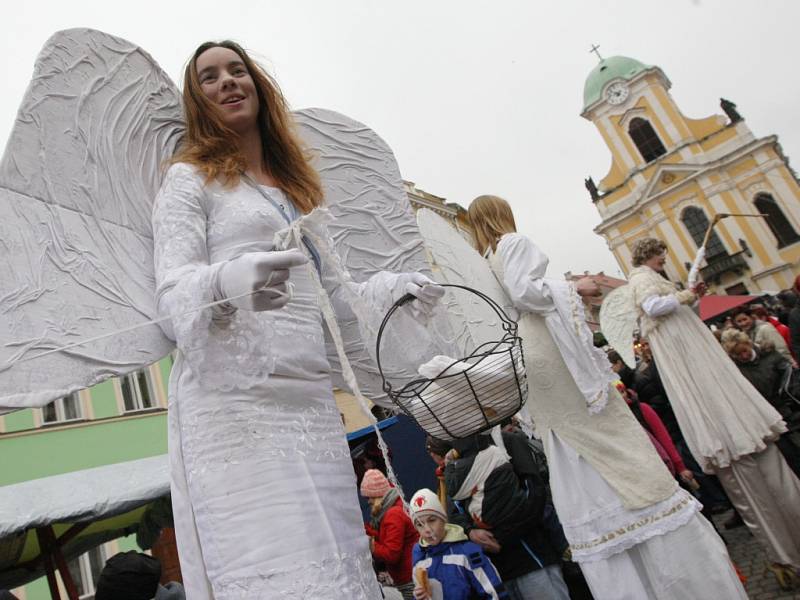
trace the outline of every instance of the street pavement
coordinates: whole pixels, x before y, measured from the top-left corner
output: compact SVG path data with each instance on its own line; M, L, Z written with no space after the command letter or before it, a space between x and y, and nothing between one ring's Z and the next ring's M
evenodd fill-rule
M732 559L739 568L748 578L746 589L751 600L800 600L800 589L790 592L781 590L774 575L770 572L765 572L767 557L764 551L744 526L730 530L725 530L722 525L731 515L731 511L714 517L715 523L728 543L728 549Z

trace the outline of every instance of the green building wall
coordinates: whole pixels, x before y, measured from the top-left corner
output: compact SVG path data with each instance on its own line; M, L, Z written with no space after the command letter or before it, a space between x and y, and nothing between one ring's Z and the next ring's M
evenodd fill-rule
M121 413L113 379L88 389L92 415L90 419L37 427L33 410L22 410L2 416L4 433L0 434L0 487L40 478L159 455L167 454L167 432L166 391L172 360L169 356L158 363L150 372L157 375L151 379L160 407L137 412ZM50 600L50 593L45 577L24 586L22 594L25 600ZM129 536L115 541L115 546L120 551L136 549L135 536Z

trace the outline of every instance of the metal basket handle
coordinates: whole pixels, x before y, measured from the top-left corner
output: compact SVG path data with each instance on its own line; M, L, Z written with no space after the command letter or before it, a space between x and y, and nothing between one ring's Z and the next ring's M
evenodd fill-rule
M397 300L388 311L379 327L376 344L376 361L383 384L383 389L385 393L390 394L392 389L391 385L386 378L383 371L380 358L380 350L381 342L384 330L390 318L396 310L416 298L413 294L407 293ZM436 284L446 288L458 288L469 292L477 296L486 302L494 311L501 320L503 329L508 333L516 335L518 326L493 299L482 292L469 287L455 284Z

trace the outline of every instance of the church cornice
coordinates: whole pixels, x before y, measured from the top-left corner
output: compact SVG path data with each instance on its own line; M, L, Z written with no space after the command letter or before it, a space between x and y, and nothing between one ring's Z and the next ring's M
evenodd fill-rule
M669 158L694 144L700 144L722 133L732 127L736 127L737 123L728 123L723 127L699 139L690 139L677 146L657 159L659 163L664 164L664 161ZM622 188L638 175L652 167L654 163L650 162L631 170L619 184L601 194L595 202L602 200Z
M785 262L780 264L760 271L755 273L752 273L750 279L756 281L763 278L791 267L790 263Z
M626 198L618 201L619 209L607 217L594 229L595 233L602 235L610 228L618 225L630 216L631 212L638 211L672 193L684 186L697 180L701 177L730 164L745 155L766 146L777 144L777 136L772 135L762 138L753 140L724 156L705 164L698 165L696 171L675 184L650 196L645 195L645 190L638 194L632 193ZM777 164L768 167L773 161L760 166L755 172L764 172L786 162L777 158ZM736 187L736 180L731 180L729 189ZM667 170L674 167L663 165ZM722 181L719 185L727 183Z

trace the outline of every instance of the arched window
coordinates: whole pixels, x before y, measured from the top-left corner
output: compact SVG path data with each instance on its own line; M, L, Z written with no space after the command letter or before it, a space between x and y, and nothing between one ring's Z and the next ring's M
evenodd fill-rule
M754 203L759 213L766 214L766 222L777 240L779 248L792 244L800 240L800 238L773 197L769 194L765 193L761 193L756 196Z
M685 209L681 216L681 220L687 229L698 248L702 245L707 230L709 226L709 221L703 210L697 207L690 206ZM707 261L716 256L728 254L716 232L712 231L706 249Z
M637 117L631 120L628 129L630 136L637 147L644 160L648 163L665 154L666 150L664 146L650 123L644 119Z

